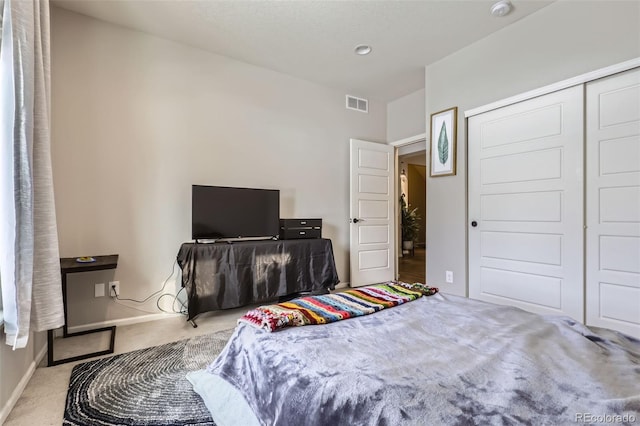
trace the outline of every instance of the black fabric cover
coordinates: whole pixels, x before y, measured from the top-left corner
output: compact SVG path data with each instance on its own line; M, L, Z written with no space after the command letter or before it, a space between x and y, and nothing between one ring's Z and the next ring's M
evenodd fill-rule
M334 289L339 280L335 264L331 240L327 239L305 239L297 240L223 242L206 244L196 243L183 243L177 256L177 261L182 270L182 284L186 289L188 300L188 319L191 320L201 313L214 310L227 309L274 300L281 296L304 292L325 292L329 289Z

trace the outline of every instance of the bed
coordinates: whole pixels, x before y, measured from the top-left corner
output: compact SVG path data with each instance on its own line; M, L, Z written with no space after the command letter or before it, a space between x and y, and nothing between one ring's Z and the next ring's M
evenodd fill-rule
M221 354L204 370L189 373L188 378L203 399L217 425L399 425L477 424L555 424L603 422L632 423L640 420L640 341L608 329L588 328L567 317L537 315L518 309L439 293L372 314L329 324L287 328L271 333L240 323Z

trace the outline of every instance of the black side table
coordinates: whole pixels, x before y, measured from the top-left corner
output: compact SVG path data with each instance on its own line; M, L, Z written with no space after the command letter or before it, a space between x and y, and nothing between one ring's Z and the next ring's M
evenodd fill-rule
M48 330L48 366L53 366L61 364L113 353L115 341L116 326L112 326L72 333L68 333L67 318L67 274L71 273L115 269L118 262L118 254L113 255L99 256L93 256L96 262L86 263L76 262L76 258L60 258L61 269L64 317L63 338L107 331L111 331L110 344L110 349L91 353L62 359L54 360L53 330Z

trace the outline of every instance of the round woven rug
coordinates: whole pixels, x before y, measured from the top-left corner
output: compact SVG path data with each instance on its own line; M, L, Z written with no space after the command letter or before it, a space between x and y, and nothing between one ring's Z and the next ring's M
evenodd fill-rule
M81 426L108 425L215 425L207 409L199 395L195 393L185 376L189 372L205 368L221 351L234 330L227 330L211 334L113 356L77 365L72 370L67 397L63 424Z

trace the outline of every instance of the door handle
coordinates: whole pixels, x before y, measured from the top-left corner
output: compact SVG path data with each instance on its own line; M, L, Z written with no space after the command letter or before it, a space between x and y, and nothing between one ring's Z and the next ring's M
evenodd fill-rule
M352 223L357 223L365 220L363 219L354 218L352 219L351 220Z
M476 222L475 220L471 222L471 226L473 227L477 227L478 224L477 221Z

